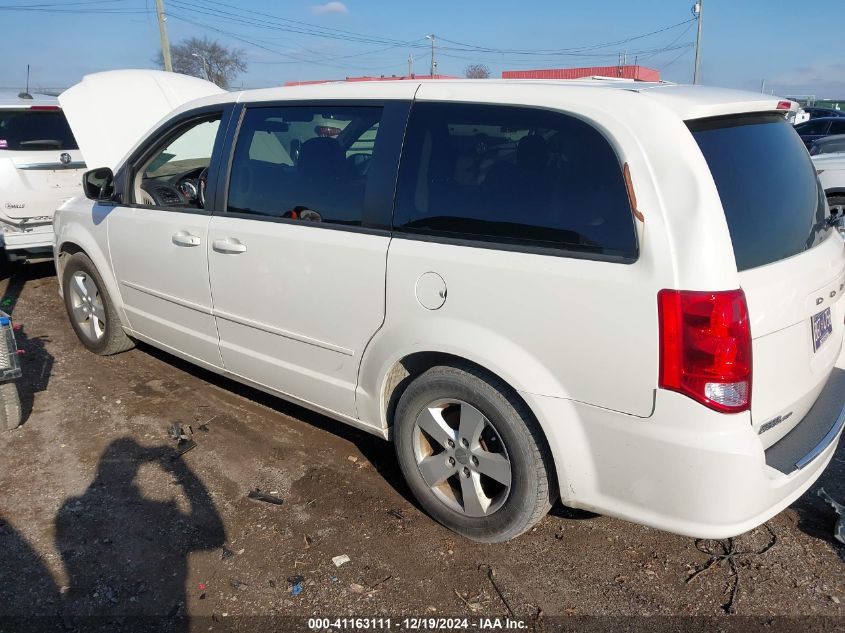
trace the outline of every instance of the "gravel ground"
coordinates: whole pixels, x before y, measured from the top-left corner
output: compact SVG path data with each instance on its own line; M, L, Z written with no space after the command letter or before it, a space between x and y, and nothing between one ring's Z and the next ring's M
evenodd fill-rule
M478 545L450 533L421 513L402 482L391 444L193 367L146 346L115 357L99 358L80 347L67 321L50 264L27 266L0 285L18 324L24 376L18 383L27 420L20 429L0 434L0 616L40 617L68 628L88 616L165 616L187 629L207 630L211 623L236 622L240 616L379 615L518 617L530 623L591 622L578 616L717 615L726 626L744 616L828 616L815 621L831 630L845 626L845 549L832 540L835 513L811 491L767 524L777 543L761 555L772 535L763 527L738 538L736 563L741 581L733 618L725 613L734 581L727 562L687 582L709 559L692 540L602 516L556 507L534 530L504 545ZM845 448L841 446L820 483L836 498L845 500ZM192 426L196 447L180 457L167 431L174 422ZM284 499L282 506L249 499L246 493L256 488ZM350 561L337 568L332 558L346 554ZM719 543L704 543L716 553Z

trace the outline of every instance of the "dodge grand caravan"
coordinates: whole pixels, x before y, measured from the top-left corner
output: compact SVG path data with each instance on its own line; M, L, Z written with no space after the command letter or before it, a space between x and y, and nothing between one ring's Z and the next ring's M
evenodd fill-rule
M89 161L85 193L57 212L55 257L68 317L83 345L96 354L121 353L137 340L392 441L404 476L421 505L440 523L477 541L500 541L519 535L541 518L555 501L691 536L720 538L749 530L784 509L816 480L831 459L845 423L845 372L834 367L844 339L845 250L802 141L778 110L779 101L760 94L675 85L587 82L452 81L317 85L195 97L205 89L192 78L125 71L89 76L60 98ZM105 95L126 94L112 85L138 86L151 76L130 113L136 127L153 125L149 115L166 116L144 135L119 137L124 128L91 106ZM117 133L104 140L103 124Z

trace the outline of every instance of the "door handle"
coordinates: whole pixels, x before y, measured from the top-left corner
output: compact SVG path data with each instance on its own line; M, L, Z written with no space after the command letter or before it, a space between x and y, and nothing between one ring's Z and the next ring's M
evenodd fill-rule
M201 243L201 238L186 232L178 232L172 235L172 243L178 246L188 247L199 246Z
M246 252L247 248L247 245L234 238L227 238L225 239L214 240L212 246L214 251L225 254L237 254Z

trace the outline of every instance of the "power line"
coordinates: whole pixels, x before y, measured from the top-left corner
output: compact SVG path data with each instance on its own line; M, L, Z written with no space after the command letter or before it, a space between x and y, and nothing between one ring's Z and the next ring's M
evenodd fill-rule
M368 51L361 53L331 57L322 59L310 59L302 57L290 52L280 50L257 42L245 36L194 20L184 15L170 11L169 15L171 17L190 24L213 31L236 40L263 50L289 59L286 61L279 61L274 63L280 64L291 63L306 63L335 68L343 68L343 64L337 64L327 63L327 60L340 60L365 54L372 54L374 51ZM352 70L361 66L352 66ZM399 46L391 46L387 48L396 48ZM393 67L398 67L400 64L394 64ZM385 67L384 64L379 67Z
M441 37L443 41L463 47L461 50L469 51L473 50L481 52L502 53L528 55L556 55L560 54L581 52L614 46L631 42L664 32L695 21L695 17L678 23L661 28L647 33L615 41L577 47L557 49L535 49L531 50L505 49L485 47L469 44L451 40Z
M71 6L92 5L123 3L130 0L79 0L81 1L76 1L56 3L42 3L19 5L0 5L0 9L9 9L24 10L40 8L65 7Z
M270 15L270 19L255 18L225 10L199 4L186 0L172 0L173 5L185 10L244 26L294 33L344 41L380 44L385 45L389 44L407 46L410 42L349 32L335 32L312 25L306 27L288 24L289 20Z

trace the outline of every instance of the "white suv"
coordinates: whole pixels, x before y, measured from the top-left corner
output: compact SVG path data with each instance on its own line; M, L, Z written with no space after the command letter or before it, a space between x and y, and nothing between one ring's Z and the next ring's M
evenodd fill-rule
M0 94L0 245L9 260L25 259L30 256L48 256L52 253L53 241L52 219L54 211L61 203L81 193L81 181L85 166L72 133L55 97L37 95L33 98Z
M723 537L747 531L782 510L812 485L832 458L845 420L845 372L834 367L844 339L845 247L828 214L809 155L774 99L758 94L689 86L505 80L328 84L215 95L181 105L118 159L86 174L86 194L56 214L56 262L68 315L82 343L98 355L120 352L139 339L212 370L395 442L399 464L418 502L439 522L477 541L504 541L530 528L559 496L563 503L696 537ZM92 116L109 129L120 127L92 106L104 92L89 78L60 98L84 150ZM135 117L151 111L144 99L125 95ZM183 80L156 76L162 85Z

